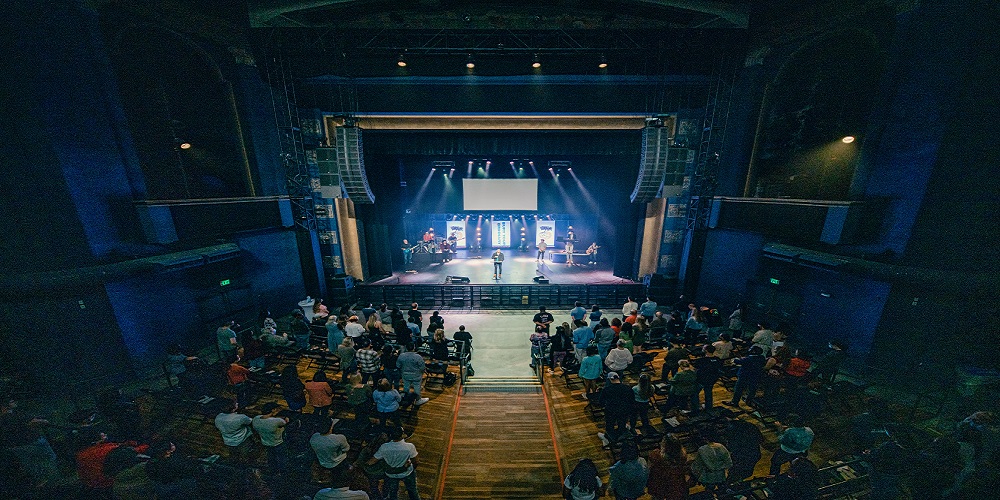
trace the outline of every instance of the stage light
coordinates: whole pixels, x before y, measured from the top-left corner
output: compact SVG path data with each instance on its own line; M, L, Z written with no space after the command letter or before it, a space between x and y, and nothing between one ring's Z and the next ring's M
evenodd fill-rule
M189 149L192 147L191 143L187 142L183 142L179 144L179 148L185 150Z
M855 141L855 137L849 135L844 137L840 140L844 143L847 144L851 143Z
M400 67L406 67L407 65L403 54L399 54L397 61L397 65Z
M474 69L475 67L475 63L474 58L472 54L469 54L467 60L466 64L466 68L470 69Z
M531 66L536 69L540 68L541 66L540 58L538 54L534 54L533 61Z
M602 54L599 61L598 68L602 69L606 69L608 66L607 60L605 55Z

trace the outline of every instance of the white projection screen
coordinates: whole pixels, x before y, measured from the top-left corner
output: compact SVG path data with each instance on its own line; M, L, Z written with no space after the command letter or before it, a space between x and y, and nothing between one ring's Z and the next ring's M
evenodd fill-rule
M536 211L538 206L538 184L537 179L471 179L465 178L463 182L463 190L464 210L513 210Z

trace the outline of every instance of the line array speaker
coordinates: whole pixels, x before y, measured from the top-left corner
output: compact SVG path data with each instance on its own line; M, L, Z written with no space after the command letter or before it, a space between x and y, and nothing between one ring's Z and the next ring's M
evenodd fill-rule
M658 197L678 196L683 188L684 178L688 165L693 158L694 151L685 149L670 149L669 144L670 128L661 126L647 126L643 130L641 163L636 185L631 197L632 203L647 203Z
M371 192L365 170L361 129L357 127L349 127L339 126L335 128L336 150L336 156L340 177L346 194L355 204L374 204L374 196Z

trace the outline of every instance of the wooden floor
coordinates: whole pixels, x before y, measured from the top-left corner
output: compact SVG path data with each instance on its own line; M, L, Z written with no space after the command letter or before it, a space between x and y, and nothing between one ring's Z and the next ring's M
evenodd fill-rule
M543 394L470 391L461 397L449 461L446 468L442 499L525 498L560 498L560 477Z

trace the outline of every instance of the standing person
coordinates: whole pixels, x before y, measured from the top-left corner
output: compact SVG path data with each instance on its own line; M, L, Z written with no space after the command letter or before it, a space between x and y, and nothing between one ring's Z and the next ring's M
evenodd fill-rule
M218 349L220 356L220 360L226 363L232 363L237 356L238 344L236 334L232 329L232 321L227 320L219 326L216 332Z
M665 409L668 410L677 407L685 408L690 407L693 412L697 411L699 387L697 381L696 374L689 360L684 359L678 362L678 371L670 380L670 391L668 400Z
M279 383L281 387L282 394L290 411L297 412L301 412L302 408L306 405L305 391L305 387L299 378L296 365L287 365L282 371L279 379Z
M414 445L405 441L402 427L396 426L389 429L387 433L390 441L379 447L367 464L375 464L380 458L387 463L385 486L386 500L396 500L398 496L399 484L402 480L410 500L419 500L415 468L417 464L417 457L418 453Z
M367 383L368 379L376 380L380 365L379 353L373 349L367 339L360 339L361 347L356 354L356 358L362 377L362 384Z
M732 334L734 334L738 337L742 337L744 309L743 305L739 304L731 314L728 319L728 328Z
M576 301L575 306L570 312L571 321L581 321L585 319L587 312L580 301Z
M573 265L574 263L573 255L574 251L574 241L567 236L565 243L564 253L566 254L567 261L567 265Z
M724 445L718 442L717 438L710 434L702 434L701 443L691 467L694 477L704 486L706 490L715 494L723 490L727 479L727 471L732 465L731 455Z
M290 324L291 336L295 339L296 349L308 349L310 346L310 342L311 332L308 323L304 320L304 315L301 310L295 310L293 313L293 318Z
M249 377L251 372L246 368L238 364L240 360L238 355L228 367L226 371L226 375L227 383L230 385L239 405L244 406L249 405Z
M686 348L679 346L669 349L663 360L661 379L664 381L669 381L672 376L677 372L680 361L689 359L690 353Z
M571 500L595 500L601 493L603 486L596 467L592 460L583 457L578 463L570 474L566 478L563 484L564 490L564 498Z
M401 353L397 361L397 368L399 368L403 384L403 393L407 394L412 391L418 399L414 404L418 406L422 405L429 401L429 398L420 397L421 391L422 380L426 367L423 357L414 351L414 347L412 343L408 343L405 347L405 352Z
M554 319L553 315L547 312L545 306L539 306L539 312L534 315L533 320L534 324L542 327L545 333L550 333L550 326Z
M586 322L581 320L574 322L576 327L573 331L572 336L575 349L575 354L578 361L582 362L583 359L586 353L586 349L594 338L594 332L588 327Z
M421 312L420 312L418 303L413 302L407 314L408 323L413 323L416 327L416 335L419 337L421 331L423 326L423 318ZM397 341L401 341L401 339L397 339Z
M433 311L431 316L428 319L428 332L433 332L439 329L444 329L444 317L440 316L439 311Z
M789 414L786 418L787 426L779 438L779 447L772 456L770 464L770 475L776 476L780 473L781 465L800 457L805 457L814 440L814 433L811 428L804 425L802 419L796 414Z
M310 404L314 407L313 413L321 417L326 417L332 404L333 391L324 371L317 371L312 380L304 384Z
M535 330L529 338L529 341L531 345L531 361L530 368L534 369L536 367L536 363L540 365L544 364L544 360L550 343L548 334L544 332L541 326L536 326Z
M753 345L761 348L763 356L768 356L772 347L774 334L773 330L771 330L766 322L762 322L758 325L758 329L752 336L752 340Z
M578 375L583 381L585 392L583 398L588 399L597 392L597 386L596 381L603 375L602 362L596 346L591 345L586 348L586 356L580 364Z
M384 376L389 382L392 387L396 388L400 388L401 375L397 365L399 354L398 350L391 344L387 344L383 347L380 358Z
M642 373L639 378L638 383L632 388L634 395L635 409L630 420L631 428L638 432L637 421L641 421L643 434L657 434L656 430L649 421L648 412L654 393L654 389L648 374Z
M790 469L785 473L775 478L769 487L773 494L771 498L775 500L815 500L818 496L818 489L821 483L817 473L817 467L805 457L799 457L791 462Z
M364 325L361 325L357 316L352 315L348 318L348 322L345 328L346 334L357 342L357 340L365 334L365 329Z
M347 452L351 449L348 441L344 435L334 433L334 426L340 419L325 419L321 428L322 432L317 431L309 438L309 444L315 455L320 467L333 477L346 470Z
M572 340L567 329L562 326L557 326L554 335L550 335L551 347L550 351L549 370L550 374L554 370L556 366L562 366L562 363L568 353L572 352L573 348Z
M536 262L544 261L545 255L547 248L547 244L544 239L541 239L537 246L537 251Z
M684 333L684 343L687 345L692 345L696 344L701 333L705 330L706 326L702 311L696 307L691 313L685 324Z
M360 374L355 372L349 376L349 386L347 390L347 403L352 409L354 416L352 423L353 428L358 432L363 434L368 428L370 424L370 415L374 403L373 396L373 387L370 385L362 384Z
M500 249L496 249L491 258L493 263L494 269L494 273L493 278L498 279L502 277L502 266L504 259L504 254Z
M631 315L633 311L637 311L639 309L639 305L632 297L628 297L626 302L622 308L622 321L624 321L627 317Z
M388 420L392 420L396 427L402 426L398 412L402 397L390 383L384 378L378 381L377 387L372 396L375 403L380 425L384 427Z
M274 402L264 404L262 408L263 413L254 417L252 421L252 427L257 433L266 451L268 464L272 471L279 473L284 472L287 464L287 451L283 438L284 429L288 422L288 418L278 417L280 407Z
M760 380L763 375L763 367L765 363L765 359L760 346L754 344L749 351L748 356L734 360L734 364L741 366L737 373L737 381L734 387L734 394L731 401L722 403L731 406L739 406L739 399L746 393L746 403L751 406L755 398L758 385Z
M587 248L586 253L588 256L588 264L597 264L597 258L599 246L594 242Z
M665 434L661 440L660 447L649 452L649 472L646 486L648 493L653 500L682 500L688 497L687 474L687 455L680 441L671 434Z
M620 339L617 343L617 347L610 351L604 361L604 363L610 372L615 372L621 375L623 374L625 369L632 363L633 358L632 353L628 350L626 341Z
M342 374L342 381L346 381L349 374L357 370L356 355L356 351L353 340L349 337L345 336L337 348L337 352L340 359L340 367Z
M724 361L731 358L733 349L732 336L728 333L723 333L718 341L711 344L715 349L715 354L717 358Z
M762 457L761 446L764 438L759 428L754 423L738 419L730 419L725 430L726 446L731 455L733 464L729 472L729 482L735 484L753 476L757 464Z
M696 378L700 391L704 391L704 403L703 408L710 411L713 407L713 392L714 386L720 376L722 367L722 361L715 356L716 348L712 345L707 345L703 347L704 356L694 360L693 365L696 371ZM695 413L699 409L697 405L694 409Z
M252 433L251 426L252 420L249 416L239 413L239 404L233 400L226 412L217 414L214 422L222 437L223 442L227 449L229 458L239 464L245 464L251 442L248 438Z
M638 311L639 315L643 316L647 318L652 318L655 314L656 310L658 306L652 297L647 297L647 300L639 307Z
M624 434L627 423L634 409L633 401L634 395L631 389L622 383L617 373L612 372L607 375L607 383L600 393L599 401L605 412L605 432L597 434L604 446L609 446L611 442L616 441Z
M402 242L401 248L403 259L404 270L409 270L412 266L412 256L413 248L405 238Z
M682 339L685 323L685 321L681 319L679 311L673 311L668 318L666 328L667 328L668 340L671 342L679 343Z
M595 333L596 341L599 353L603 362L604 358L605 359L612 348L615 344L615 338L617 333L609 324L606 318L602 318Z
M598 322L602 319L603 313L598 305L592 305L591 311L588 318L591 324Z
M442 240L439 247L441 251L442 255L442 262L446 262L450 261L451 250L451 246L447 240Z
M610 467L609 490L613 492L616 500L635 500L644 494L649 470L645 459L639 456L638 446L632 439L623 443L618 462Z

